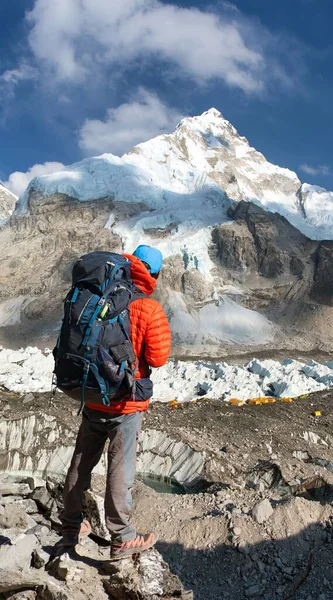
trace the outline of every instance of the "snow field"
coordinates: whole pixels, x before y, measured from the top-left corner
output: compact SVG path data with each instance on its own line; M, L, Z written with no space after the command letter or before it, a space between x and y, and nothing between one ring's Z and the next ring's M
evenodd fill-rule
M254 359L243 366L231 365L224 362L218 363L199 361L194 362L170 361L163 367L153 371L154 391L154 400L165 402L176 400L180 402L192 401L203 396L228 401L233 398L244 400L272 396L279 398L288 397L296 397L313 392L333 388L333 362L319 363L311 359L306 363L291 359L280 362L272 360L262 360ZM54 361L51 351L47 349L43 352L35 347L17 350L11 350L0 347L0 389L19 393L38 392L47 392L51 390L52 373Z

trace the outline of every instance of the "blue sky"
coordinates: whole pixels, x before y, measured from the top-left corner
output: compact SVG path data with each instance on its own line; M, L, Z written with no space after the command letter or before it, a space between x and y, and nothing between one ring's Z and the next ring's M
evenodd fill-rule
M333 42L331 32L333 5L332 0L243 0L225 1L95 0L2 0L0 7L0 178L19 193L34 175L53 171L87 156L109 151L119 155L137 143L160 133L171 131L182 116L198 114L214 106L272 162L296 171L302 180L333 189L333 161L331 147L333 116Z

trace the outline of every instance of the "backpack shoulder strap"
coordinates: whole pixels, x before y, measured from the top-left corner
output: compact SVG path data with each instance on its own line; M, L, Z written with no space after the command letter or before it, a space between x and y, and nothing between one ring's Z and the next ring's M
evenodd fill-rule
M141 291L137 286L133 286L132 290L132 294L129 304L133 302L138 299L145 298L149 298L150 296Z

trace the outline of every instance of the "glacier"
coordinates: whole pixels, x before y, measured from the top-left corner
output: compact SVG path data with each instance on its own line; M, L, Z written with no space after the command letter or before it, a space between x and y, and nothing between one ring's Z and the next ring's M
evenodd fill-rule
M154 400L164 402L175 400L179 402L188 402L204 397L228 402L232 397L244 400L271 395L277 397L294 397L322 390L333 388L333 362L320 363L313 360L307 362L291 359L283 361L254 359L243 365L232 365L225 362L171 360L163 367L153 370L152 378L154 383ZM43 392L51 392L52 376L54 361L51 350L47 349L43 351L34 346L16 350L0 347L0 389L21 394Z

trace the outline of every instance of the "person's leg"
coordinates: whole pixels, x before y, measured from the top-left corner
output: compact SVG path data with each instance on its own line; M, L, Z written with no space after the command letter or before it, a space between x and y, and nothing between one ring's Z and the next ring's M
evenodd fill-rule
M92 470L98 463L101 457L107 437L107 429L103 418L103 413L85 408L83 412L81 425L78 434L75 448L70 467L67 474L63 493L64 509L60 516L62 523L62 532L63 536L74 541L77 539L82 521L82 511L83 493L85 489L88 489Z
M133 484L135 475L136 448L139 413L134 413L130 414L113 416L108 422L108 433L109 439L107 481L106 485L105 506L106 524L111 534L112 539L116 539L122 542L132 540L136 535L135 529L129 522L129 514L131 507L132 499L130 490Z
M109 441L107 483L105 501L106 524L111 534L111 560L118 560L148 549L156 543L155 534L137 535L135 528L129 521L129 515L132 502L131 489L134 483L135 473L136 453L138 433L140 427L141 413L134 413L129 415L121 415L110 420L108 424L109 428Z

